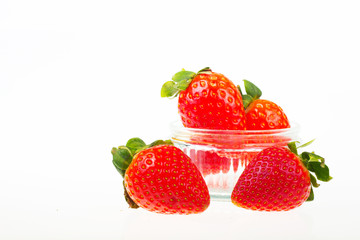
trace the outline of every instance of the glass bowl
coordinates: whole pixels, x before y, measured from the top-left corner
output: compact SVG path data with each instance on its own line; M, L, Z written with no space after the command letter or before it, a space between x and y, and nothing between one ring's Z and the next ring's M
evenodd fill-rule
M232 191L237 181L244 169L253 158L262 150L268 147L275 146L285 146L292 141L298 141L298 135L300 128L298 124L292 124L291 128L266 130L218 130L189 128L185 128L179 120L170 124L171 135L171 139L176 147L180 148L184 153L188 155L198 168L203 176L209 189L210 195L213 200L226 201L230 201Z

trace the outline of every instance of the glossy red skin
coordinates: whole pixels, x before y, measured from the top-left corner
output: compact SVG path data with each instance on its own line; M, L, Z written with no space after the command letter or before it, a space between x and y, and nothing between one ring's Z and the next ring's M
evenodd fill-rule
M219 129L244 130L245 128L245 116L241 94L234 84L227 78L223 75L218 73L212 73L210 74L200 74L196 75L189 86L185 91L181 91L179 96L178 105L179 113L181 117L183 125L190 128Z
M310 176L308 171L297 156L287 149L282 147L271 147L261 151L253 161L251 161L240 177L232 193L231 198L232 202L237 206L249 209L263 211L286 211L300 206L309 196L311 188Z
M281 107L274 103L268 100L261 99L257 99L248 106L245 111L246 119L246 130L259 130L276 129L289 128L290 126L289 121L287 117Z
M208 189L204 180L199 171L189 157L176 147L168 145L160 145L142 151L135 155L125 174L125 186L127 191L134 202L139 206L153 212L168 214L185 214L200 213L206 210L210 203L210 198Z

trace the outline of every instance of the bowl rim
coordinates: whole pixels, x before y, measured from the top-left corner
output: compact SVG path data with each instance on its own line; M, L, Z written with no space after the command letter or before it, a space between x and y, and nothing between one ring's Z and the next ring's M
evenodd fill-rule
M177 121L172 121L169 126L172 134L173 135L177 134L175 133L202 134L227 135L259 135L257 134L266 135L273 135L290 134L295 132L299 132L300 128L301 128L299 124L295 122L291 122L290 128L275 129L259 130L224 130L212 129L194 128L190 128L184 127L181 121L179 120L175 120Z

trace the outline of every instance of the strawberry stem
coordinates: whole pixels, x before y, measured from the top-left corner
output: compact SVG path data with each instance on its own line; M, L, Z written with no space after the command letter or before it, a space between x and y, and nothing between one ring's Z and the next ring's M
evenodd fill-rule
M248 95L249 95L255 100L260 98L262 94L262 92L256 85L249 81L244 79L243 81L244 81L245 90Z
M212 70L208 67L206 67L204 68L197 72L199 73L196 74L211 74L212 72Z
M131 162L133 158L133 155L129 149L125 146L120 146L117 148L112 148L111 152L113 156L113 164L119 173L124 177L126 169L127 169Z
M202 69L197 73L193 72L182 69L182 71L178 72L173 76L171 81L168 81L164 83L161 89L161 97L173 98L177 97L180 92L186 90L196 75L201 74L210 74L212 73L211 68L207 67Z
M322 157L318 155L313 152L303 152L300 154L298 154L298 148L301 148L309 145L315 140L311 140L310 142L304 144L297 147L295 144L299 142L290 142L288 145L289 149L300 158L305 167L307 168L310 174L311 185L311 192L309 197L306 201L312 201L314 198L313 187L317 188L321 185L317 183L317 180L321 181L326 182L330 181L332 178L330 175L328 166L325 163L325 159ZM311 172L315 173L315 177L312 173Z
M243 94L239 85L237 87L239 90L242 96L244 108L246 109L252 102L260 98L262 94L262 92L256 85L249 81L244 79L244 83L246 94Z
M161 97L166 97L171 98L175 97L179 94L180 90L176 87L176 83L172 81L167 81L169 82L164 83L161 89Z
M145 143L142 139L135 137L137 138L132 138L128 140L126 145L124 146L120 146L117 148L113 147L111 151L111 152L113 156L113 163L115 167L122 176L124 177L125 172L132 161L134 156L139 152L148 148L153 147L159 145L173 145L172 141L170 140L157 140L147 145Z
M127 141L126 146L130 150L133 155L140 149L146 146L145 142L141 139L137 137L136 138L132 138Z
M316 140L314 139L306 143L301 145L302 146L298 146L298 148L302 148L307 146L314 142Z

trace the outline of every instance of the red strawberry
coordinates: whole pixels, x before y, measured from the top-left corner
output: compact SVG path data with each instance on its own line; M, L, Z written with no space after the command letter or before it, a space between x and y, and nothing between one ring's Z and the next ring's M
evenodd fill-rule
M113 162L116 168L124 177L125 196L131 208L139 206L153 212L168 214L186 214L199 213L205 211L209 205L210 201L209 192L205 182L196 166L192 163L190 158L179 149L171 145L171 141L157 141L147 147L141 139L135 138L129 140L126 146L122 146L112 149L113 158Z
M252 83L246 80L244 80L245 89L247 94L246 95L242 95L243 99L243 103L245 108L246 124L246 130L261 130L276 129L289 128L290 126L288 119L282 108L273 102L268 100L258 99L261 97L262 93L260 89Z
M267 148L260 152L253 161L251 161L240 177L231 195L231 200L236 205L248 209L264 211L286 211L299 206L306 200L313 200L314 197L311 185L318 187L316 179L309 171L314 172L318 180L325 181L331 180L329 173L329 169L325 164L323 158L313 153L305 152L297 156L297 149L294 142L289 144L289 148L281 147L273 147ZM308 145L304 143L301 147Z
M241 94L234 84L227 78L221 74L213 72L208 67L196 73L184 70L175 74L172 79L174 81L169 81L164 84L161 90L161 97L175 97L179 94L178 107L182 122L185 127L211 129L229 129L233 130L240 129L245 129L245 116Z
M245 112L246 116L246 124L248 130L270 129L274 129L289 128L290 126L288 119L281 107L268 100L258 99L254 101L247 107Z

